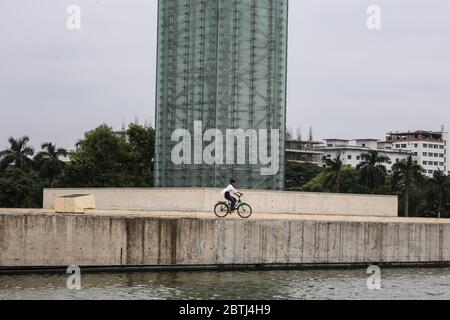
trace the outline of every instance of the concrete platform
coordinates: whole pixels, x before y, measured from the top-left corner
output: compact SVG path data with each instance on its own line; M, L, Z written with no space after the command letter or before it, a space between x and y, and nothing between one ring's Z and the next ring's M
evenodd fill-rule
M299 220L312 221L323 221L336 222L340 221L353 222L368 222L391 223L403 223L450 224L450 219L402 217L363 216L347 215L325 215L303 214L293 214L255 213L248 219L242 219L235 213L222 219L215 216L213 212L171 211L157 211L135 210L112 210L86 209L82 214L86 216L99 217L124 218L152 218L171 219L175 218L184 219L224 220L257 221L265 221L269 220L276 221L295 221ZM58 216L62 214L53 209L16 209L0 208L0 215L12 215L21 214Z
M254 212L269 213L327 215L377 216L394 217L398 216L398 200L397 196L371 195L345 194L311 193L272 191L248 190L242 190L245 194L243 200L251 205ZM160 189L156 188L132 189L127 188L99 189L44 189L44 209L55 209L55 201L57 197L75 194L89 194L94 195L97 209L108 210L119 210L124 209L129 210L162 211L211 212L218 201L223 201L221 190L215 189Z
M73 265L92 267L175 267L214 266L218 267L254 265L264 266L341 265L357 265L374 263L404 265L450 265L450 219L436 219L383 217L274 214L256 214L247 221L234 216L223 219L216 218L213 213L197 212L161 212L106 210L86 210L84 214L74 215L59 214L50 209L0 209L0 268L35 267L59 267Z
M93 195L85 194L74 194L72 195L63 196L55 198L55 211L59 213L70 213L68 214L77 213L83 213L87 209L96 209L95 201L95 197Z

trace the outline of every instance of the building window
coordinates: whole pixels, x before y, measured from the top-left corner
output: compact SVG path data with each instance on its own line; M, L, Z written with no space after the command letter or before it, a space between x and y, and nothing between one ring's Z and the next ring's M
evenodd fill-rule
M406 144L402 144L401 147L402 148L407 148L407 145Z
M429 163L427 161L423 161L423 165L427 165Z
M418 156L418 152L414 152L413 154L414 156Z
M418 148L418 144L417 143L413 145L415 146L413 147Z
M428 154L429 153L424 152L423 155L424 156L426 157Z
M358 161L361 160L361 156L357 156L356 158Z
M350 155L348 155L348 160L352 160L352 156Z
M423 148L427 148L428 146L428 144L423 144Z

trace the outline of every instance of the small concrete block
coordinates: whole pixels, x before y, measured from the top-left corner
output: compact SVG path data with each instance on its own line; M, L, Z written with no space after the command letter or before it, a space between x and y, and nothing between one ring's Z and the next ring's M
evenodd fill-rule
M59 197L55 198L55 211L58 213L83 213L87 209L96 209L95 197L93 195L83 194L74 194L76 195L71 195Z

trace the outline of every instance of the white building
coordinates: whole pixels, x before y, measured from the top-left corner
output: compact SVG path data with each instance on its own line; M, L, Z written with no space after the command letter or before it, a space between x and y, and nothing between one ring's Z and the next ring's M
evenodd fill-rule
M316 149L316 146L321 144L320 142L310 141L305 141L293 139L287 139L285 143L286 143L286 161L289 161L301 163L310 163L315 164L321 166L323 165L322 160L323 156L323 152Z
M353 140L331 139L326 139L325 144L316 148L324 153L323 160L328 159L334 159L339 156L343 163L355 167L362 162L362 154L366 153L370 150L375 150L381 155L390 158L389 163L385 164L387 168L388 172L392 172L392 166L396 163L407 158L411 155L415 163L421 165L424 170L426 175L432 177L435 171L441 171L447 174L447 146L448 134L442 128L441 132L420 131L404 133L388 133L385 141L380 141L376 139L357 139Z
M376 139L359 139L353 140L331 139L325 139L325 145L317 148L324 153L323 160L328 159L332 160L339 157L344 164L356 167L363 161L362 154L367 154L369 150L376 150L381 156L389 157L389 162L385 164L387 171L391 173L393 164L409 157L412 153L406 150L400 150L392 149L392 144L380 141Z
M392 150L409 150L413 155L414 161L422 166L425 171L425 174L429 176L433 176L434 172L439 170L447 174L447 149L448 133L442 128L441 132L421 131L402 133L393 133L391 132L387 134L386 143L392 144Z

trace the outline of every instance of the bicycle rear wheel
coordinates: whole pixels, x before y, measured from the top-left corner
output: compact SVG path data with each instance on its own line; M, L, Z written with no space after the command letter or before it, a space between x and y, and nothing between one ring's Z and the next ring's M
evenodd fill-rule
M245 219L249 218L252 214L252 210L251 206L245 203L244 203L240 205L238 209L238 213L240 217Z
M215 205L214 211L216 216L220 218L223 218L227 216L230 212L231 211L229 206L227 204L223 203L219 203Z

